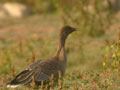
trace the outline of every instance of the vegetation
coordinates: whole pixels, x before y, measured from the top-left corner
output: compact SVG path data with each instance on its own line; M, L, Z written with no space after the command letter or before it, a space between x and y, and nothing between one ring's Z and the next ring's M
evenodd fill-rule
M91 2L88 0L86 2L83 0L60 0L62 1L52 0L11 0L26 4L34 8L35 12L41 12L41 15L36 15L20 19L7 18L7 19L0 20L0 64L0 90L10 90L5 87L5 84L11 80L14 76L28 65L37 60L44 58L49 58L54 55L57 48L57 39L60 27L64 25L68 25L68 24L77 28L77 32L74 32L68 39L66 44L68 60L68 64L66 74L62 82L61 78L57 86L51 88L58 90L62 86L64 90L68 89L69 90L120 90L120 77L119 79L120 71L120 44L119 37L120 21L119 17L115 14L113 15L110 7L104 7L103 0L94 0ZM14 90L19 90L23 89L27 90L28 88L21 87ZM1 2L7 2L10 0L1 0ZM32 83L32 87L34 87L34 83ZM44 2L49 3L47 4L43 4ZM42 89L43 85L39 88ZM51 8L47 8L50 5ZM44 5L49 5L45 7Z
M0 1L1 3L10 2L16 2L24 4L33 9L34 13L40 13L43 12L41 13L45 12L43 13L50 12L54 12L56 9L55 5L54 0L2 0Z
M103 63L103 67L106 69L110 68L118 72L120 71L120 66L119 68L120 64L120 42L118 39L118 42L117 40L115 44L114 42L114 44L110 46L110 45L105 47L107 48L106 52L107 52L104 59ZM110 64L107 64L108 63Z

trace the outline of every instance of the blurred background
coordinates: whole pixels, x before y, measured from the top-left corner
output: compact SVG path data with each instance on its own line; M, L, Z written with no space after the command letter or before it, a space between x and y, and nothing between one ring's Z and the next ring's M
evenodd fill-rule
M120 35L120 0L0 0L0 78L1 78L0 82L0 86L1 90L5 90L6 89L3 85L10 80L19 72L24 69L27 65L31 64L34 60L38 60L44 58L49 58L55 55L56 50L58 46L58 38L59 32L62 26L66 25L70 25L77 28L77 32L74 32L68 39L66 45L68 60L67 70L66 72L64 88L70 90L82 90L80 89L87 90L120 90L120 81L119 74L120 68L120 41L119 43Z

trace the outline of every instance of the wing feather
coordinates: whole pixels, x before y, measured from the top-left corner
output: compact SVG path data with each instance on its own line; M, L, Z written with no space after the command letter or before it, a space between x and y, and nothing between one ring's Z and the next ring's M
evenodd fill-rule
M39 82L42 81L49 80L49 78L50 76L42 72L41 72L37 73L37 75L35 77L35 81Z
M27 82L33 80L31 78L34 74L34 72L30 70L25 70L23 71L16 76L14 80L12 80L10 84L26 84Z

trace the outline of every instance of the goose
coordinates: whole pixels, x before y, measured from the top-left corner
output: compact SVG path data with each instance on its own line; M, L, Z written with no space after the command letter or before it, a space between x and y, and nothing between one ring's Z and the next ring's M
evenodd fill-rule
M76 31L76 29L70 26L65 26L63 27L62 28L60 32L59 39L59 45L56 53L55 56L49 59L45 60L39 60L30 65L24 70L17 75L15 77L11 82L7 84L7 87L14 88L18 87L19 86L25 86L30 85L30 84L32 81L32 77L34 77L35 86L36 85L41 85L42 80L44 82L49 81L49 80L52 74L54 77L56 82L58 79L58 75L60 70L61 76L62 77L63 77L65 73L67 61L65 46L65 42L69 34L75 31Z

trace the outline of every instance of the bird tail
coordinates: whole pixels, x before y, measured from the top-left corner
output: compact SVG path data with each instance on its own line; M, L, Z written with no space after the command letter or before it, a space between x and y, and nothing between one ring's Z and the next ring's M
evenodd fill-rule
M29 70L25 70L21 72L9 83L7 85L8 89L10 87L11 88L15 88L23 85L27 85L30 84L30 83L32 80L31 76L32 77L34 73L33 71L32 73L32 71L28 69Z
M15 88L21 86L20 84L16 84L8 83L7 86L7 88Z

